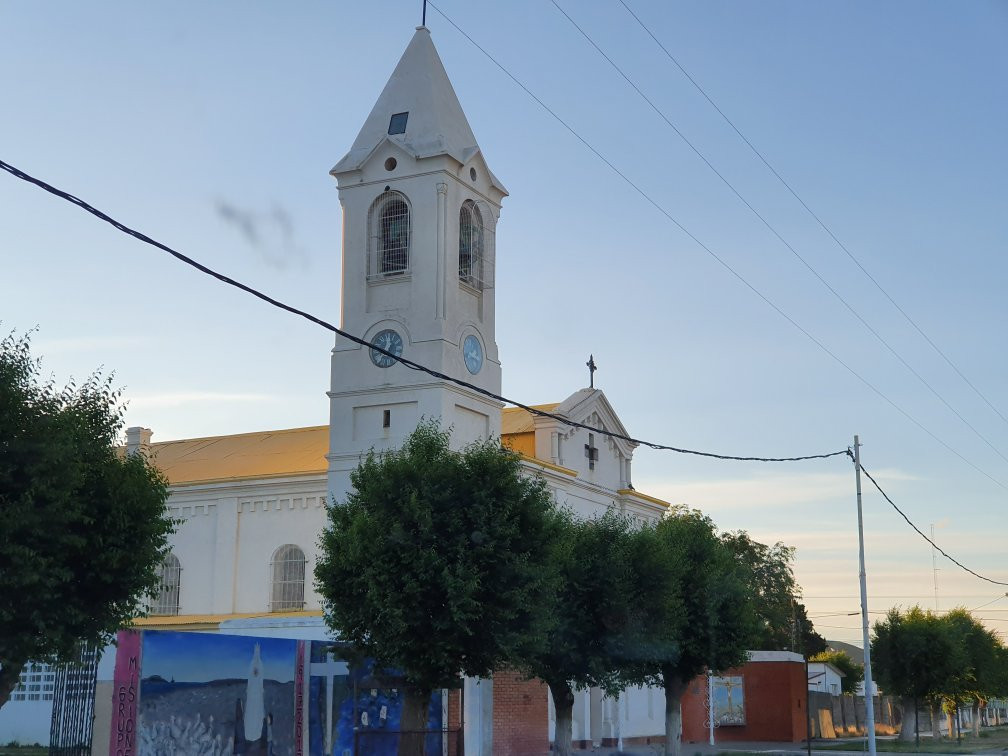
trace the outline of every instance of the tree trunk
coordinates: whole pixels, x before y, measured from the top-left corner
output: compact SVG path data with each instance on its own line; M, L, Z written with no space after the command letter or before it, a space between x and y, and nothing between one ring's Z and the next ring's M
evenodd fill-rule
M979 700L974 699L971 705L973 735L978 738L980 733L980 705Z
M554 756L572 756L572 714L574 699L574 693L567 681L553 681L548 684L553 699L555 712L555 735L553 749Z
M933 742L938 742L943 738L941 731L940 724L941 706L931 701L929 708L931 723Z
M665 697L665 756L679 756L682 731L681 698L688 686L688 681L683 681L680 677L665 673L663 677Z
M406 688L400 723L400 735L398 751L398 756L424 756L425 732L429 705L432 694L432 690L421 690Z
M915 732L915 717L910 716L915 710L915 699L911 697L903 696L899 698L902 714L898 740L902 742L908 742L914 740Z
M13 690L17 685L19 681L21 672L28 660L14 660L6 659L0 660L0 708L7 703Z

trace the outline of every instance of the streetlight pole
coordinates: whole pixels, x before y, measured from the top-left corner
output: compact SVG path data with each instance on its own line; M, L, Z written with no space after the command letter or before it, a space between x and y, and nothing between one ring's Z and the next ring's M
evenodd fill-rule
M861 601L862 629L864 650L864 667L866 724L868 747L870 756L876 756L876 746L873 699L873 687L871 671L869 625L868 618L863 524L861 481L860 450L859 436L854 435L854 458L856 474L857 507L858 521L860 597Z

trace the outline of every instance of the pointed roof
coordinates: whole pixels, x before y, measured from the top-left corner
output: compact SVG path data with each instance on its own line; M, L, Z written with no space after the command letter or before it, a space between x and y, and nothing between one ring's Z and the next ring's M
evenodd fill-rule
M356 138L350 150L332 169L332 174L358 169L375 149L387 139L400 145L419 158L447 154L464 164L481 151L426 26L419 26ZM405 133L389 135L391 116L408 112ZM493 176L493 184L506 193L499 181Z

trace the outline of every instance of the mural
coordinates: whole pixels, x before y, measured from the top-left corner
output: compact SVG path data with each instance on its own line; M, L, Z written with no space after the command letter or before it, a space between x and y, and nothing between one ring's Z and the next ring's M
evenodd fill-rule
M724 677L714 676L712 680L713 688L714 721L716 726L722 726L745 725L744 688L742 676L728 676Z
M340 646L327 642L183 632L147 631L120 633L116 670L116 699L110 756L132 752L141 756L349 756L354 753L371 756L394 756L398 748L403 692L389 684L398 678L387 670L378 676L370 663L351 664ZM432 756L441 753L442 700L440 692L432 697L427 727L437 732L426 736L425 751Z
M293 640L189 633L149 631L142 634L139 718L137 725L139 752L145 756L173 756L177 754L196 754L264 756L294 756L294 727L274 726L274 722L293 723L295 703L294 676L298 642Z

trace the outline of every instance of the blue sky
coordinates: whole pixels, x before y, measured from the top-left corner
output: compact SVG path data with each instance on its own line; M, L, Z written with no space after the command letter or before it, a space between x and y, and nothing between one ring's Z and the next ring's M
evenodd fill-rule
M786 456L843 449L860 433L865 464L910 517L968 566L1006 582L1008 425L953 371L763 166L616 0L557 0L799 254L976 430L971 430L882 345L717 178L548 1L475 4L438 0L442 9L642 189L788 315L914 419L909 419L826 354L633 191L433 11L427 22L488 162L508 188L497 237L497 324L505 394L529 403L558 401L586 383L589 352L601 368L595 377L633 435L674 445L732 454ZM419 2L250 4L11 3L0 12L7 35L0 53L0 158L86 199L134 227L254 286L331 320L339 318L341 216L330 168L347 150L419 20ZM1001 3L626 2L876 279L996 408L1008 417L1006 273L1008 7ZM326 423L330 335L210 281L22 182L0 175L2 329L39 327L34 346L58 379L113 368L130 401L128 422L153 428L156 440ZM794 466L717 462L640 449L634 459L637 489L706 510L721 527L798 546L797 572L813 617L858 609L853 470L843 458ZM865 497L867 568L873 613L898 604L936 605L931 549L868 486ZM971 578L939 558L937 606L980 606L993 628L1008 629L1007 589ZM829 638L859 640L858 618L821 616L817 624ZM232 220L236 215L254 220L255 245Z

